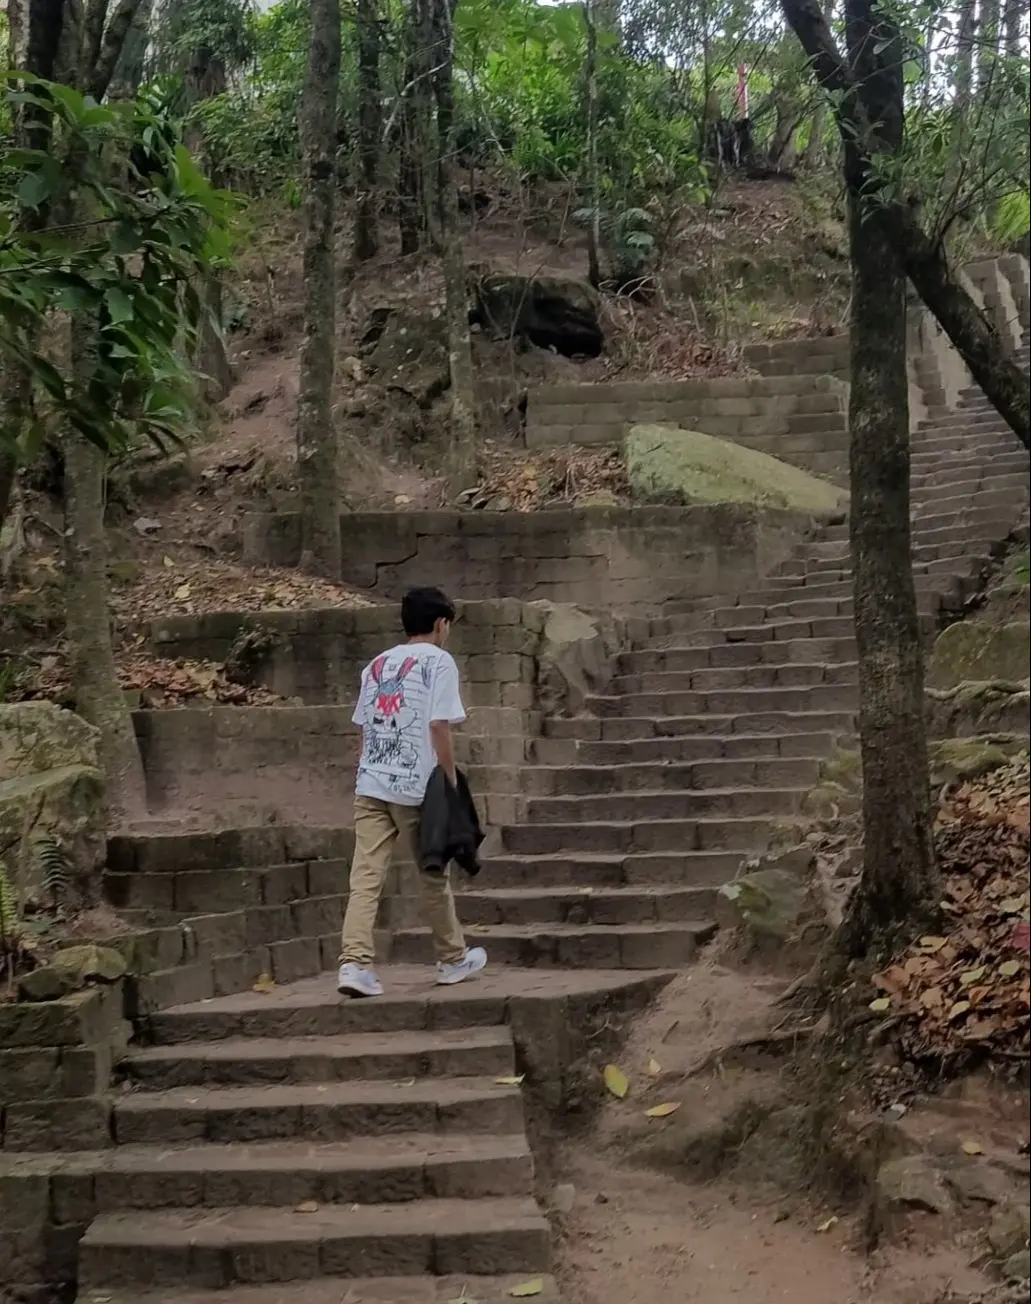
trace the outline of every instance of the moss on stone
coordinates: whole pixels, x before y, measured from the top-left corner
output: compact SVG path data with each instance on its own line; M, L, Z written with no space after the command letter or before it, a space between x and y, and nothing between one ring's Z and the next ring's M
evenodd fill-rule
M839 511L845 496L840 488L766 454L701 433L667 425L644 424L633 426L626 437L627 472L634 497L640 500L685 503L695 502L748 504L816 513Z
M951 625L938 635L927 667L927 682L931 688L948 689L969 681L1009 680L1018 681L1027 680L1031 671L1031 625L1028 621L997 625L970 620Z

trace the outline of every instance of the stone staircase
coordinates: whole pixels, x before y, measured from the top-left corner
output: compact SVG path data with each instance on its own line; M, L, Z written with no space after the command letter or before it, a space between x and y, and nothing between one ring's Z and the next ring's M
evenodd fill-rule
M492 1304L522 1297L557 1304L550 1235L528 1138L522 1075L542 1076L524 1037L528 1008L568 996L537 1029L544 1058L581 1019L575 999L649 993L713 934L715 893L741 862L797 822L826 755L853 730L858 695L846 526L840 522L814 532L757 591L684 602L650 625L648 636L620 654L611 685L576 718L549 718L519 774L526 818L500 828L500 846L480 877L459 892L460 914L493 963L480 981L448 990L428 986L429 942L423 930L403 927L393 938L383 999L343 1003L322 970L333 963L344 869L340 846L291 847L288 831L258 856L233 842L231 862L251 869L221 870L211 836L148 861L128 842L118 850L109 885L128 908L154 907L156 890L169 911L218 910L196 925L205 955L235 947L238 966L220 975L210 960L178 970L189 975L170 1009L167 989L137 1012L139 1039L121 1065L122 1086L111 1099L108 1138L89 1149L17 1155L16 1176L42 1183L54 1223L77 1243L78 1300L83 1304ZM959 409L934 408L913 438L914 561L921 611L928 634L962 604L1028 505L1029 459L978 393L968 390ZM244 991L267 962L281 985Z

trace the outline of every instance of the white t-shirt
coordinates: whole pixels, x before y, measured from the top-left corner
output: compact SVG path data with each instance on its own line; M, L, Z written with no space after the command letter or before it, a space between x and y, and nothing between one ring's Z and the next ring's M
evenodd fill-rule
M456 663L448 652L430 643L401 644L375 658L363 671L353 722L363 729L363 745L357 773L356 794L401 805L420 806L437 759L430 735L431 722L461 723L467 718L459 693L459 678Z

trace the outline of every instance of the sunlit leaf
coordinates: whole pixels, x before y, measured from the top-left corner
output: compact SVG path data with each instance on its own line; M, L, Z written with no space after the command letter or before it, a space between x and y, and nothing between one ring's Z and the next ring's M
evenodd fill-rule
M603 1071L603 1079L608 1092L618 1099L624 1099L629 1091L629 1081L626 1075L617 1065L606 1065Z

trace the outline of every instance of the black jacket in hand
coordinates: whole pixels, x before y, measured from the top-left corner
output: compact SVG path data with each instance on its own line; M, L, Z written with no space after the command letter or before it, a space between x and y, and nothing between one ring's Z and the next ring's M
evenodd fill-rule
M469 875L478 874L480 867L478 849L485 838L466 778L461 771L457 771L457 788L452 785L443 768L438 764L431 773L420 814L420 868L425 872L442 874L453 859Z

